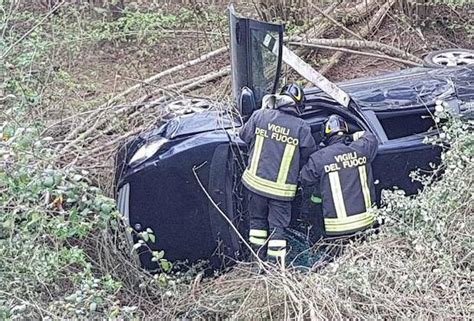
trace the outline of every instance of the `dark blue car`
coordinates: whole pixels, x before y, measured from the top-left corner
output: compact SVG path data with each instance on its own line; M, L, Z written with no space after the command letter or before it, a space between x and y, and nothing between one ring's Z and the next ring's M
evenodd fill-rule
M264 94L275 92L278 87L284 49L283 42L283 26L236 17L231 7L230 23L233 93L237 105L226 108L211 108L172 119L160 127L141 134L122 146L117 156L117 205L129 225L137 232L152 228L157 242L148 244L151 249L164 250L167 259L192 263L201 260L209 260L214 268L218 268L227 262L222 258L239 259L243 247L229 221L245 236L247 227L245 193L239 181L246 162L246 147L238 138L239 127L259 105ZM341 114L350 125L350 131L369 130L375 134L380 144L378 155L373 165L378 201L382 189L390 189L396 186L409 194L416 193L421 186L413 182L409 175L415 169L430 170L430 164L440 162L440 149L423 143L425 136L437 134L438 130L433 116L437 99L445 101L454 113L471 113L474 105L474 57L470 51L461 50L462 54L444 51L437 55L430 55L437 67L419 67L375 77L364 78L327 85L325 92L315 87L306 90L305 110L302 116L310 125L316 141L321 142L320 127L329 114ZM142 247L139 257L143 266L149 269L157 268L147 247ZM302 197L297 197L293 203L292 224L296 231ZM338 94L331 91L332 85L350 98L350 102L344 102ZM136 242L136 233L128 236Z

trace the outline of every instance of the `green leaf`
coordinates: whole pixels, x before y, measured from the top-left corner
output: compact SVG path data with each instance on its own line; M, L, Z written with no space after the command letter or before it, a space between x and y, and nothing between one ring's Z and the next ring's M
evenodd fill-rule
M142 246L142 244L141 243L137 243L133 245L133 249L136 250Z
M163 259L160 261L160 265L163 270L163 271L167 272L171 271L172 267L172 263L167 260Z
M143 240L147 242L149 240L149 236L147 232L143 232L139 233L139 235Z
M150 234L148 235L151 242L154 243L155 243L155 235L154 234Z
M43 186L47 187L48 188L53 187L55 182L54 181L54 177L48 176L43 179Z
M106 203L102 203L100 209L102 213L106 214L110 214L112 210L112 206L111 205Z
M154 258L161 259L164 257L164 251L162 250L160 251L152 251L152 254Z
M89 310L92 312L96 311L97 307L97 303L95 302L91 302L89 306Z
M114 309L110 312L109 317L109 318L114 319L120 314L120 307L119 309L118 307Z

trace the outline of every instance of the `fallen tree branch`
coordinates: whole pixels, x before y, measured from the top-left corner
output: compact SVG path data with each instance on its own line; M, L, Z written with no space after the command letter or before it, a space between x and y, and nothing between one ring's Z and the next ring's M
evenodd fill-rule
M190 67L208 60L227 51L229 49L226 47L222 47L211 52L205 54L195 59L191 60L179 65L173 67L154 75L139 83L129 88L110 99L108 103L109 104L118 100L126 96L132 92L137 90L168 75L175 73L184 69Z
M375 50L381 52L390 56L412 61L421 64L423 60L409 53L392 46L375 41L362 40L342 39L309 39L305 41L300 37L292 37L290 43L304 43L312 45L317 45L335 47L339 48L362 49L370 49Z
M362 37L367 37L372 30L379 27L382 21L389 10L395 2L395 0L389 0L374 14L366 26L362 27L359 33ZM341 51L339 51L332 56L329 63L322 67L319 72L324 75L334 66L338 63L339 59L345 54ZM364 43L367 41L356 40L360 42ZM345 40L343 39L335 39L338 40Z
M335 10L335 14L336 18L341 20L343 19L347 21L347 23L354 23L359 22L380 6L379 2L376 0L365 0L360 3L354 6L347 8L339 8Z
M315 17L308 23L307 28L303 29L302 34L308 34L312 32L312 33L316 34L325 32L330 25L327 21L319 19L321 18L319 17ZM340 1L334 1L331 5L324 10L324 14L329 15L335 10L340 3Z
M330 15L325 12L319 8L319 7L312 3L310 3L311 7L313 8L330 21L336 26L340 28L344 31L350 35L354 36L356 38L363 40L363 37L362 37L358 34L347 28L341 23L339 22Z
M137 128L118 137L117 137L110 141L106 143L96 147L90 150L85 154L79 156L79 159L83 159L96 155L92 155L98 152L103 151L108 147L113 147L113 150L115 150L115 145L131 136L135 135L143 131L146 127L142 126L142 127Z
M339 51L346 53L348 53L365 56L373 57L381 59L388 60L400 63L411 66L420 66L422 65L412 61L394 57L368 52L358 51L340 47L334 47L314 44L308 43L294 42L290 42L289 45L301 46L311 48L323 49Z
M204 77L206 77L206 75L199 75L199 76L181 81L177 83L172 84L165 87L161 87L158 89L153 91L153 92L143 96L139 99L135 101L136 104L140 104L146 101L154 96L163 94L163 90L175 91L180 88L184 86L186 86L192 83L199 81Z
M339 2L337 1L333 3L330 7L323 11L323 15L328 19L319 22L317 26L312 29L307 30L302 36L291 37L293 41L305 41L302 39L316 39L322 37L331 27L335 23L327 17L335 17L334 20L341 19L343 16L346 22L355 22L367 17L378 5L376 0L366 0L361 4L357 5L348 9L336 9ZM312 52L307 48L300 48L295 52L298 56L302 57ZM319 16L313 20L320 20ZM344 12L344 16L340 14Z
M181 87L177 92L182 94L190 91L195 89L208 82L210 82L230 74L231 68L230 66L226 66L219 71L211 73L201 77L201 78L194 82L188 85ZM160 98L151 102L144 107L148 108L163 102L166 99L162 99L165 97L160 97Z
M177 72L182 70L186 68L208 60L227 51L227 47L223 47L218 49L211 52L205 54L193 60L188 61L184 63L173 67L154 75L135 85L125 90L111 98L104 104L97 108L101 111L103 108L113 104L133 92L166 76ZM87 128L91 120L97 117L98 113L92 113L82 122L81 126L79 126L75 129L67 136L65 140L67 141L72 139ZM66 145L65 149L67 150L68 146Z
M109 121L110 121L110 117L98 117L96 121L82 134L73 140L68 142L65 148L58 150L60 151L59 156L64 155L72 149L80 148L81 145L88 142L87 138L91 136L93 132L94 132ZM220 70L203 76L197 77L198 79L194 82L180 88L176 92L176 94L182 94L193 90L206 83L213 81L230 74L230 66L226 66ZM162 96L148 103L133 103L129 105L124 105L122 109L118 110L114 113L114 117L120 116L129 110L139 108L151 108L157 105L159 105L171 99L175 98L175 95L171 96ZM132 118L143 111L137 109L129 118ZM175 84L159 90L163 91L171 89ZM115 128L115 125L108 128L109 131ZM104 113L107 110L103 110Z

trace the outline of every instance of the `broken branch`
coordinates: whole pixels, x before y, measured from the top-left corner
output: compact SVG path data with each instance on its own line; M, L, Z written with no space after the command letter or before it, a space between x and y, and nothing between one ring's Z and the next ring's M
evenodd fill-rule
M340 28L347 33L353 36L362 40L363 40L363 37L362 37L356 33L351 30L347 28L341 23L339 22L330 15L325 12L315 5L316 4L311 3L310 5L317 11L336 26Z
M308 43L294 42L290 42L289 45L301 46L311 48L323 49L339 51L347 53L365 56L373 57L381 59L388 60L400 63L411 66L420 66L420 64L412 61L394 57L368 52L358 51L340 47L335 47L329 46L319 45Z
M341 48L360 49L370 49L378 51L390 56L412 61L418 64L422 64L423 61L419 58L409 53L392 46L378 42L374 41L363 40L339 39L309 39L305 41L300 37L292 37L290 44L298 44L296 43L304 44L324 46Z
M194 90L204 84L215 80L230 74L230 66L226 66L220 70L203 76L197 77L197 80L176 90L176 94L180 94ZM91 136L93 132L97 130L111 119L107 117L98 117L98 119L83 133L75 139L71 141L60 151L60 155L63 155L72 148L78 148L82 144L87 142L87 138ZM161 104L173 98L175 96L162 96L154 100L145 104L141 103L133 103L129 105L124 105L122 109L118 110L114 115L114 117L121 115L130 110L136 109L137 107L150 108ZM176 85L171 85L166 88L160 89L161 92L164 89L170 89L176 86ZM141 112L137 110L130 117L132 118L135 113ZM114 128L113 125L109 130Z
M373 29L379 26L380 24L391 7L394 4L395 0L389 0L374 14L366 26L362 27L359 33L362 37L367 37L371 31ZM344 54L342 51L337 52L331 57L330 62L321 68L320 73L324 75L326 73L335 65L336 65L339 60ZM358 41L365 42L365 41L358 40ZM335 39L338 40L340 39Z
M182 70L186 68L208 60L227 51L227 47L221 47L221 48L205 54L193 60L188 61L184 63L173 67L154 75L135 85L125 90L111 98L104 104L97 109L102 110L103 108L113 104L133 92L160 79L165 76L175 73ZM70 133L66 138L66 140L70 140L77 136L80 132L84 131L87 126L91 120L97 117L99 113L93 113L83 121L81 126L79 126ZM66 151L70 148L66 145L64 149Z

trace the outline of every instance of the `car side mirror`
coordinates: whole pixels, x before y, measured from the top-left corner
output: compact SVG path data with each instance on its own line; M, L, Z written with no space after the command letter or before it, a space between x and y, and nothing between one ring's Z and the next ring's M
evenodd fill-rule
M249 88L247 87L243 87L241 91L239 102L240 108L243 117L244 116L250 116L253 112L253 111L257 109L255 98L253 91Z

